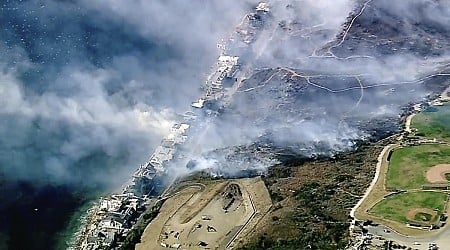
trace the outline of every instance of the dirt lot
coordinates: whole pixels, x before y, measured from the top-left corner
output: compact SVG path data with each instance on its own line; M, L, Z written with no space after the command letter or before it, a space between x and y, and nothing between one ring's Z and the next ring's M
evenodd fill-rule
M450 164L440 164L431 168L427 171L426 176L427 180L431 183L447 183L448 181L446 178L446 174L450 173Z
M149 225L142 236L141 243L137 245L136 249L164 249L168 247L183 249L224 249L232 246L234 241L249 232L245 227L255 224L262 215L270 209L271 203L269 194L260 177L250 179L228 180L215 181L206 185L198 183L192 186L187 185L173 194L162 207L160 213Z

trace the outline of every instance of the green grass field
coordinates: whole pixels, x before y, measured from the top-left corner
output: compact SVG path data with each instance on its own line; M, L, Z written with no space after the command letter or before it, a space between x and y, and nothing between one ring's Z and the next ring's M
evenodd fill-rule
M417 129L416 135L421 135L432 138L446 139L450 139L450 104L447 104L443 106L435 106L430 108L431 112L427 111L422 112L413 117L411 124L411 127Z
M420 189L423 185L428 183L426 179L426 171L431 167L438 164L446 164L450 163L450 147L445 145L435 144L423 144L425 145L414 146L398 149L393 152L389 164L389 166L386 178L386 187L404 190L413 189Z
M409 221L406 216L409 211L415 208L421 208L438 209L438 217L443 211L447 198L447 194L439 192L432 192L420 191L418 192L412 192L397 194L389 197L381 201L374 206L369 212L376 216L395 221L405 223Z

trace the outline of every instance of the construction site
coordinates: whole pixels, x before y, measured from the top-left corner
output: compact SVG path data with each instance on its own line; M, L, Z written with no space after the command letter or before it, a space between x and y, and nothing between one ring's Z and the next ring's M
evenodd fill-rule
M147 227L136 249L164 249L168 248L177 249L232 249L259 221L269 210L272 205L268 191L260 178L244 179L213 181L209 183L183 183L180 188L176 188L169 199L163 205L159 214Z

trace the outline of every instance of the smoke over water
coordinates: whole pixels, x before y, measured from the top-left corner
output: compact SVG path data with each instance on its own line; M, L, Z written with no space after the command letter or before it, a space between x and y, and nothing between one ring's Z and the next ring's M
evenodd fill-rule
M146 160L153 149L168 132L177 119L177 113L184 110L200 92L199 85L205 73L217 55L216 42L219 36L229 31L229 27L245 10L244 4L230 4L230 15L221 14L218 1L206 5L198 3L188 6L179 1L168 4L163 1L154 1L150 4L137 1L41 1L2 1L0 19L1 26L0 35L0 131L0 188L2 200L0 207L0 249L50 249L55 247L55 234L66 226L71 214L81 205L96 195L121 185L138 165ZM204 10L203 16L198 14L195 8ZM176 19L171 13L177 13Z
M19 249L54 249L56 238L49 241L47 236L63 230L74 211L89 199L124 182L137 165L145 161L174 123L181 120L180 116L202 92L200 86L218 55L217 42L226 37L258 1L174 1L32 0L26 1L2 1L0 8L0 120L0 189L2 200L0 207L0 248ZM244 82L240 85L227 108L203 130L191 132L197 139L186 144L183 153L196 162L199 169L217 166L220 173L237 171L243 166L251 166L262 170L277 162L278 156L283 154L316 155L329 155L352 148L357 140L373 136L380 132L387 134L398 129L398 115L408 102L418 101L434 91L438 91L445 82L449 63L449 28L450 4L444 1L407 1L393 4L389 1L379 0L360 2L347 0L329 1L274 1L268 25L254 43L252 53L241 56L251 67ZM183 163L174 167L177 171L186 169ZM343 29L344 23L351 24L351 29Z

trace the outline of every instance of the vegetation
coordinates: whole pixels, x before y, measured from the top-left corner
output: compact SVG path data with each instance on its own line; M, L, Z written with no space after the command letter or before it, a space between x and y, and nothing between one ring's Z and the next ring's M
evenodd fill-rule
M432 138L437 138L441 139L446 138L450 138L450 105L446 105L433 107L433 109L422 112L413 117L411 127L417 129L417 135L421 135Z
M387 219L403 223L408 223L407 212L415 208L426 208L436 210L439 216L443 212L447 198L447 194L439 192L420 191L418 192L410 192L393 195L384 199L375 205L370 211L373 215Z
M346 219L346 216L342 217L342 212L346 213L335 206L335 211L331 207L327 207L329 201L336 195L335 188L314 181L306 184L294 192L292 196L299 204L296 209L296 212L291 213L284 218L299 226L297 228L300 237L288 239L273 239L266 234L259 237L258 240L247 246L241 249L249 250L258 249L284 250L285 249L306 249L304 248L326 250L343 249L347 244L349 223Z
M281 250L288 249L318 249L322 250L345 249L349 239L349 212L372 180L377 155L381 149L363 143L356 151L339 154L333 159L291 160L278 166L271 167L263 179L270 192L275 207L266 218L270 218L259 225L255 230L255 236L244 246L240 248L245 250L260 249Z
M141 237L144 231L147 226L158 214L159 210L164 202L160 201L151 208L144 212L132 230L128 233L126 238L124 239L123 244L120 248L122 250L130 250L135 249L135 245L140 242Z
M344 249L347 243L346 241L342 241L338 244L329 242L329 235L324 234L318 230L312 231L305 231L304 236L296 239L281 239L275 240L271 238L266 235L260 236L257 241L242 248L242 250L259 250L263 249L278 250L287 250L310 249L331 250ZM339 226L334 226L336 231L340 231L343 232L348 231L348 227L341 225Z
M342 249L346 246L348 237L348 230L349 224L346 217L342 218L342 212L337 209L338 213L331 208L327 206L328 201L333 198L336 190L326 185L322 185L317 182L309 182L293 193L293 198L299 202L296 212L291 213L284 218L296 225L298 225L297 229L300 237L295 237L288 239L277 238L276 240L266 234L261 236L253 243L242 248L246 250L258 249L270 249L274 250L295 249L303 249L309 247L311 249L324 249L322 250Z
M408 189L419 189L423 185L428 183L426 179L426 171L431 167L438 164L445 164L450 162L450 147L442 144L424 144L424 145L408 147L395 150L392 155L390 160L386 183L386 188L407 190Z
M263 176L263 180L266 186L270 186L277 183L277 180L281 178L285 178L289 177L292 173L292 169L288 167L280 165L276 165L278 166L274 166L268 170L268 175L267 177ZM268 190L268 191L273 202L277 202L282 201L285 197L283 196L279 193L271 189Z

